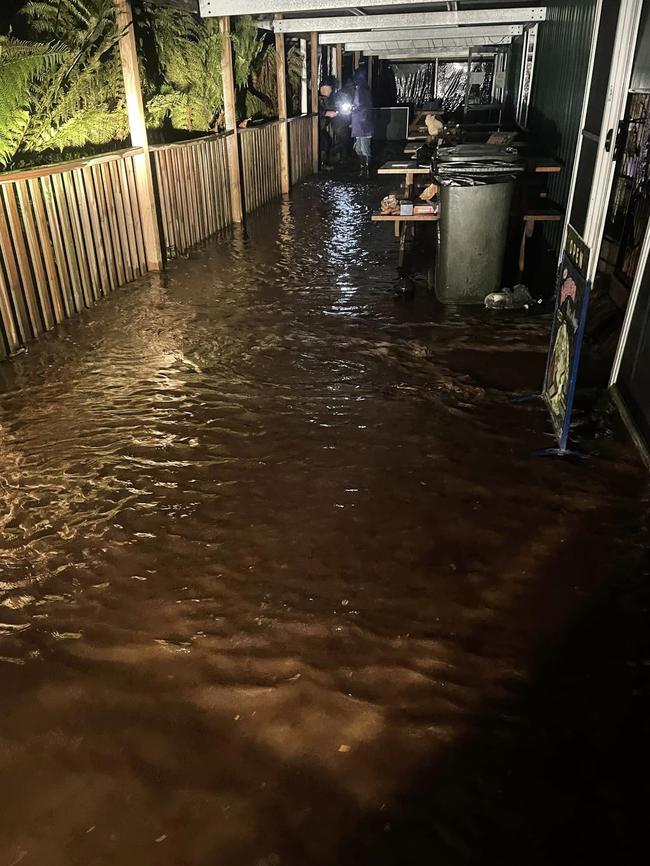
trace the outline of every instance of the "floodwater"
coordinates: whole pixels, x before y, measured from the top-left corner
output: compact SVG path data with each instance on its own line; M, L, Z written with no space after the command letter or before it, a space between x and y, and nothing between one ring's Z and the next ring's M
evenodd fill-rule
M157 277L127 288L0 370L0 563L0 866L324 866L647 863L648 780L643 692L649 672L645 473L625 438L583 417L583 445L600 453L586 462L533 458L530 451L552 444L544 412L538 405L512 405L512 394L539 390L549 319L442 311L421 290L409 304L394 300L396 251L391 229L366 219L380 189L330 179L308 182L252 219L247 236L224 237Z

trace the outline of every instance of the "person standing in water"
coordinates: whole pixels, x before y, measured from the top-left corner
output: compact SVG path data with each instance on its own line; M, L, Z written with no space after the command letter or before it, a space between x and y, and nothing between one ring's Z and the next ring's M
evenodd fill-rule
M370 171L372 139L374 131L372 95L368 84L367 67L363 64L355 71L353 79L355 87L355 92L352 110L351 123L351 132L354 139L354 149L361 162L361 175L369 178Z
M332 121L337 115L335 100L336 84L334 79L328 76L321 81L319 88L319 135L320 169L330 171L334 168L331 163L331 153L333 144Z
M320 167L327 172L333 170L334 166L343 163L347 155L350 138L350 115L352 107L352 98L345 88L338 91L336 78L329 76L320 83L319 94Z

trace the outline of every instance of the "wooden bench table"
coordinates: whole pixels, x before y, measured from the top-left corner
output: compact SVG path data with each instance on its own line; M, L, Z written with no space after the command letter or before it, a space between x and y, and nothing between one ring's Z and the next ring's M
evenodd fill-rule
M421 214L416 214L409 216L397 214L384 214L380 212L373 212L371 219L374 222L393 222L395 229L395 234L399 239L399 255L398 262L400 269L404 264L405 256L408 239L408 229L411 224L422 223L434 223L439 221L440 216L439 211L437 213ZM433 265L430 266L428 277L429 288L433 288Z

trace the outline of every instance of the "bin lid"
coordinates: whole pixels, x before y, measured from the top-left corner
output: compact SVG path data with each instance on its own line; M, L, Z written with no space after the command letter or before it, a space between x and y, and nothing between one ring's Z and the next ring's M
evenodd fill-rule
M438 163L474 163L487 162L514 163L519 160L519 154L516 148L509 146L470 143L472 144L460 144L438 149L437 158Z

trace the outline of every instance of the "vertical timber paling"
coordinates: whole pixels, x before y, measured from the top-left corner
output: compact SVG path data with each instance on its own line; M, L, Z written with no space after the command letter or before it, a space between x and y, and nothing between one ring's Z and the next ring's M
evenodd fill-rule
M133 24L131 0L114 0L118 30L120 34L119 43L131 137L133 147L141 147L143 152L134 157L134 167L138 190L141 219L148 270L157 271L162 269L162 254L147 132L146 127L136 45Z
M232 49L230 34L230 16L222 16L219 20L220 31L224 41L222 52L222 72L225 124L227 130L232 130L232 134L228 138L228 156L230 180L231 214L233 222L238 223L242 222L242 196L240 172L240 162L235 97Z
M287 103L286 68L286 50L284 33L275 32L277 91L278 97L278 115L280 123L278 139L279 143L280 173L281 194L287 194L290 190L289 151L289 130L287 120L288 116ZM276 19L282 15L275 15Z
M344 86L343 85L343 45L340 43L336 43L336 76L340 87Z
M318 173L319 167L319 85L318 77L319 71L318 56L319 52L318 33L312 32L310 35L310 53L311 57L310 70L310 87L312 122L312 164L314 173Z

